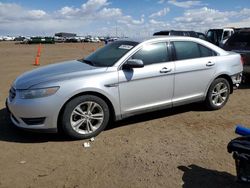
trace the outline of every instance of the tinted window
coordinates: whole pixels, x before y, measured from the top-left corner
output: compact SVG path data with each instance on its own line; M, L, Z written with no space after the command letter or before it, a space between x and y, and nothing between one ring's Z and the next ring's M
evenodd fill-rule
M153 36L164 35L169 35L169 31L159 31L161 32L157 32L153 34Z
M216 44L221 40L221 38L223 31L224 30L220 29L218 30L209 30L207 34L207 38L210 39L208 40Z
M191 31L190 33L189 31L189 35L192 37L194 37L198 38L198 34L195 32Z
M174 43L175 50L176 52L176 56L177 60L189 59L196 58L200 57L200 52L198 44L193 42L185 41L177 41L172 43Z
M210 41L214 42L215 38L215 32L213 31L209 31L208 30L207 37L209 40Z
M200 49L201 57L206 57L215 56L216 54L216 53L208 48L201 45L199 45Z
M171 31L171 35L178 36L184 36L184 32L180 31Z
M236 47L240 49L249 49L250 47L250 32L239 32L241 33L237 33L233 35L232 36L228 41L226 45L230 46L231 47Z
M230 34L230 31L224 31L224 33L223 40L227 38L229 38Z
M143 61L145 66L146 65L157 63L165 62L169 61L169 57L167 51L166 43L156 43L158 44L154 44L146 45L140 50L135 54L131 57L134 59L139 59Z

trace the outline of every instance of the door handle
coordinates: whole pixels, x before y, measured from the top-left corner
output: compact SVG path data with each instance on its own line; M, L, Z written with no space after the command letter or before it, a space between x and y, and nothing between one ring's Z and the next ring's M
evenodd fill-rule
M214 62L210 62L210 61L205 65L208 67L214 66L216 64Z
M161 69L160 72L161 73L167 73L172 71L172 69L170 68L165 67Z

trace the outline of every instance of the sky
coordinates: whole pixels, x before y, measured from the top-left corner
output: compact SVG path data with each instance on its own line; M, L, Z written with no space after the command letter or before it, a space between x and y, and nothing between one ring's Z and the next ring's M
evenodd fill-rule
M48 36L52 36L57 32L70 32L77 33L78 36L92 35L105 36L115 36L142 37L152 35L154 32L162 30L191 30L203 32L211 28L234 27L250 27L250 0L142 0L138 1L134 0L52 0L0 0L0 35L4 35L17 36L21 35L26 36L35 36L39 35Z

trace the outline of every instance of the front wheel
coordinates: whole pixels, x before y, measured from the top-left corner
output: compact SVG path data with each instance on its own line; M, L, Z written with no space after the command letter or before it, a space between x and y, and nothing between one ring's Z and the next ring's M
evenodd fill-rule
M62 127L64 132L72 138L77 139L87 139L96 136L107 126L109 119L109 110L108 106L104 100L96 96L90 95L85 95L74 98L70 102L66 104L65 109L63 113L62 120Z
M227 102L229 98L230 92L230 87L229 83L226 79L222 78L216 78L212 83L208 91L206 99L206 103L207 107L211 110L217 110L223 107Z

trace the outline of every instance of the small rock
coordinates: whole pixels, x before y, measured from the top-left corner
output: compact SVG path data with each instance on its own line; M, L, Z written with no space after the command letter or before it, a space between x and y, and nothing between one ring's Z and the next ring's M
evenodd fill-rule
M93 137L89 139L91 140L89 141L94 142L95 140L95 138Z
M90 143L88 142L84 142L83 146L85 147L83 148L89 148L90 147Z
M42 177L49 176L47 174L39 174L38 177Z
M24 161L20 161L20 164L25 164L27 162L23 160Z

